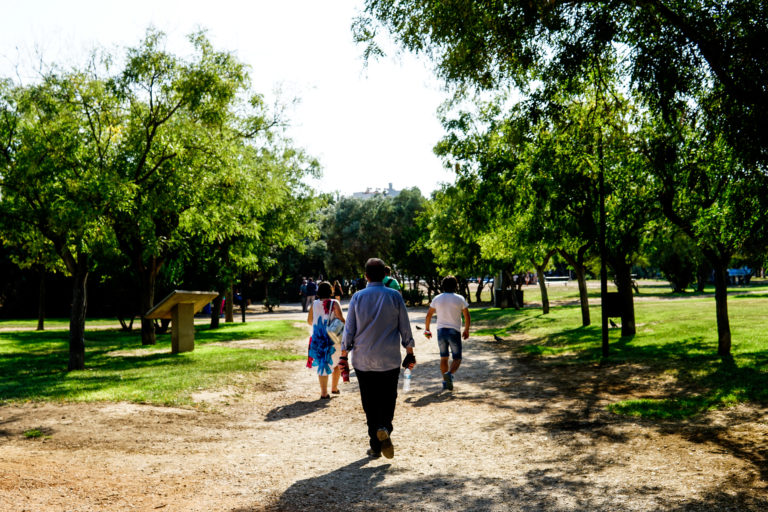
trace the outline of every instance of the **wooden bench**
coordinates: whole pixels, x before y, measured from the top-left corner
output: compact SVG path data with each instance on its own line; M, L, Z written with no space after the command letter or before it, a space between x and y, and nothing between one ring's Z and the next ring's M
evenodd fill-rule
M552 282L563 282L566 287L569 280L570 280L570 276L545 276L545 282L547 286Z

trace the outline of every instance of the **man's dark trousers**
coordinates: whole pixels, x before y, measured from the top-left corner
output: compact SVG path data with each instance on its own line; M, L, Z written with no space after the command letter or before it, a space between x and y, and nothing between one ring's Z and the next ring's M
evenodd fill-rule
M393 429L392 422L396 405L398 381L400 372L399 367L392 370L384 371L361 371L355 370L360 390L362 404L367 420L370 448L376 452L381 452L381 443L376 435L379 428L385 428L391 433Z

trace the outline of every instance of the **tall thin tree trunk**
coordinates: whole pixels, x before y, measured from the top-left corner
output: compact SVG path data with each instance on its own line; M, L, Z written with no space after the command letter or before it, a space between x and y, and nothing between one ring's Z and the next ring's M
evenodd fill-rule
M44 329L45 316L46 306L46 274L44 269L41 269L39 273L38 305L38 314L37 331L43 331Z
M225 311L225 323L230 323L234 322L234 307L233 309L234 296L233 285L230 283L227 288L226 294Z
M589 305L588 291L586 279L586 273L584 269L580 267L573 269L577 280L579 291L582 322L583 327L591 325L591 319Z
M722 358L731 358L731 334L728 315L727 294L728 278L727 259L720 259L714 263L715 285L716 314L718 334L718 355Z
M708 269L704 264L700 264L697 269L697 280L696 291L700 293L704 292L706 284L708 280L708 273L709 275Z
M149 319L144 316L154 305L154 299L156 276L159 270L156 266L156 262L153 258L147 267L141 267L139 274L139 278L141 282L141 329L142 345L156 345L155 325L153 320Z
M580 303L582 318L582 324L584 327L591 325L591 319L589 307L589 303L585 269L582 260L588 246L586 245L578 250L579 256L575 257L566 251L560 250L559 252L572 268L575 274L579 289Z
M534 266L536 270L538 283L539 283L542 300L542 310L543 314L549 314L550 307L544 273L550 259L555 253L557 249L552 249L546 253L540 265L538 264L531 258L531 262Z
M87 305L87 289L88 267L87 258L79 254L79 258L75 265L75 271L73 275L72 299L70 319L69 338L69 357L68 370L81 370L85 369L85 352L84 335Z
M548 296L548 292L546 284L543 265L535 265L536 270L542 299L542 314L548 314L550 310L550 306Z

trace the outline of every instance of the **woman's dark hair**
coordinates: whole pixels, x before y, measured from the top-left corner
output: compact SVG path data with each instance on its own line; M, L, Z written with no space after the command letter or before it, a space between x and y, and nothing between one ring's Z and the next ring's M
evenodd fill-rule
M458 284L457 279L453 276L446 276L442 281L441 286L444 292L453 293L457 291Z
M317 291L317 299L327 299L331 297L332 293L332 287L330 283L324 281L319 283Z

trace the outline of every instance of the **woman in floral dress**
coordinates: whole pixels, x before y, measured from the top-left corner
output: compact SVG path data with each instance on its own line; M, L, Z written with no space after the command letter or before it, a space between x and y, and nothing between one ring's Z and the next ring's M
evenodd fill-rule
M336 317L344 323L344 319L340 304L337 300L331 298L332 290L331 284L327 282L322 282L318 285L317 298L310 306L307 321L312 327L312 331L309 342L307 368L316 368L321 391L321 399L330 399L332 395L328 394L328 376L331 375L331 393L339 394L338 384L341 373L339 365L339 358L346 355L346 351L342 352L340 342L336 342L328 335L327 326L329 321Z

